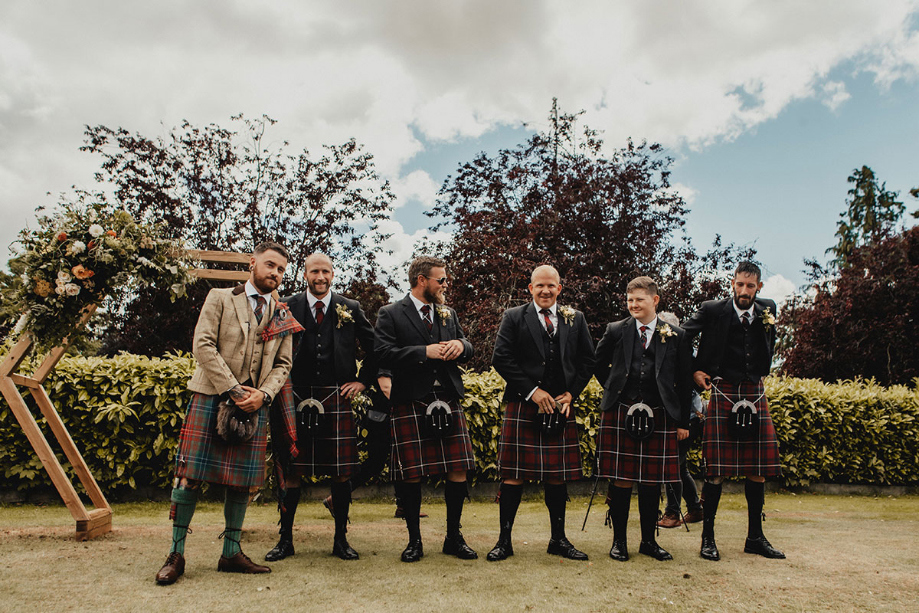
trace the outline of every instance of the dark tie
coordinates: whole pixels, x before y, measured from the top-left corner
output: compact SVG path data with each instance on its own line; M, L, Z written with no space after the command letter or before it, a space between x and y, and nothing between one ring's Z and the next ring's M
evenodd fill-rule
M752 317L750 313L745 311L742 315L742 322L745 327L749 327L752 322Z
M324 305L322 301L317 301L315 305L316 313L315 318L317 325L321 325L323 321L324 317L323 308L324 310Z
M645 349L647 348L649 339L647 334L646 334L650 327L642 325L639 329L643 347Z
M422 316L425 323L429 332L431 332L433 327L433 322L431 318L431 310L429 305L423 305L421 309Z
M543 315L547 332L550 337L554 336L554 327L550 317L550 313L551 313L549 309L543 309L539 312Z
M257 321L261 322L262 317L264 312L264 308L266 304L266 301L264 297L260 295L255 295L256 302L256 306L254 311Z

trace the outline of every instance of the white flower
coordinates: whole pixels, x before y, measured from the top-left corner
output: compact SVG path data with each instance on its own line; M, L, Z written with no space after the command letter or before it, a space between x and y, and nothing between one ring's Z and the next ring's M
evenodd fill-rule
M81 241L74 241L69 248L70 253L74 255L84 252L86 249L86 245Z
M59 282L57 286L54 290L56 294L60 295L64 295L65 291L65 284Z
M178 268L174 265L169 265L168 267L167 265L167 270L173 274L178 274Z
M451 318L451 311L447 308L443 306L438 305L436 308L439 317L441 321L443 326L447 326L447 320Z
M90 235L97 238L104 234L105 231L103 227L97 224L92 224L88 230Z
M17 322L12 332L12 335L15 336L22 332L25 328L29 318L29 313L23 313Z
M75 296L79 294L81 290L80 286L73 283L69 283L64 286L64 290L68 296Z
M559 306L557 310L562 317L568 325L572 325L576 313L574 309L566 305L562 306Z
M71 275L65 271L59 271L57 274L57 281L61 283L69 283L72 279Z

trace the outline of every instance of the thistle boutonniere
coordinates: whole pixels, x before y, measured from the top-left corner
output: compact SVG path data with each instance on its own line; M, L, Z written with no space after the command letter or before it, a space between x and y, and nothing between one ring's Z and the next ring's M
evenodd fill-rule
M775 316L771 313L770 308L767 307L764 311L762 315L762 319L764 326L768 328L770 326L775 326L776 322Z
M567 306L559 306L557 310L561 316L568 325L572 325L575 317L576 312L572 307L565 305Z
M666 323L659 325L656 329L661 341L661 343L665 343L668 338L676 336L676 332L669 326L670 325Z
M340 303L336 305L337 323L336 328L341 328L343 324L348 323L354 323L353 315L351 311L345 303Z
M449 308L439 305L435 308L443 326L447 326L447 320L451 318L452 314Z

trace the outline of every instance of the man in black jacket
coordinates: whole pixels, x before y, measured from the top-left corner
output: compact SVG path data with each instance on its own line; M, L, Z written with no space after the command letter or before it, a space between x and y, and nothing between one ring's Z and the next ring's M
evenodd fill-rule
M412 262L409 269L410 293L401 301L385 306L379 311L376 328L375 347L381 372L391 375L389 382L384 376L380 380L382 390L391 400L392 455L390 468L397 495L401 499L410 541L400 557L405 562L415 562L423 557L419 520L421 497L421 478L446 474L445 497L447 509L447 532L442 551L462 559L475 559L478 555L466 543L459 529L464 500L467 496L467 472L475 467L473 452L464 414L459 403L465 391L458 364L472 358L474 348L465 338L455 310L444 305L444 292L447 282L445 261L431 257L419 257Z
M690 338L701 334L698 352L694 364L693 378L698 388L712 391L705 428L703 450L706 479L703 489L703 527L700 556L709 560L721 559L714 538L714 522L721 494L723 477L727 475L746 476L745 493L748 506L748 532L744 551L770 558L784 558L785 554L774 548L765 537L762 530L765 477L782 475L777 439L766 399L762 379L769 373L774 353L776 305L774 301L756 297L763 285L759 267L751 262L742 262L736 269L732 283L733 299L704 302L699 309L683 326ZM733 420L747 412L749 418L751 404L754 408L758 426L745 435L740 434Z
M278 561L293 554L292 527L301 492L301 476L330 475L332 506L336 510L333 554L344 560L358 559L358 554L349 544L345 536L352 489L350 477L359 471L356 426L350 400L373 384L378 373L373 349L374 332L359 303L330 291L335 272L330 257L316 252L306 259L305 274L308 290L283 300L305 330L294 337L295 347L290 379L298 406L298 423L304 422L302 401L313 399L321 403L325 412L319 427L310 430L298 427L298 456L290 462L282 489L286 491L281 501L280 540L264 557L269 561ZM364 362L358 375L357 346L364 352Z
M659 560L669 560L673 557L657 544L655 537L661 483L679 481L678 441L688 437L691 384L690 380L691 350L687 336L682 329L659 321L656 310L659 299L656 282L644 275L631 280L627 287L627 304L631 317L608 325L598 346L595 374L603 386L602 417L597 446L598 476L610 479L608 494L608 520L615 532L609 556L620 561L628 560L626 530L633 482L637 482L641 536L639 552Z
M557 298L562 288L559 274L553 266L543 265L533 271L529 288L534 301L505 311L499 328L492 361L495 368L507 383L504 396L506 410L499 446L498 468L502 481L500 492L500 535L497 543L487 557L488 561L499 561L513 555L511 531L521 498L524 479L544 482L545 501L550 517L551 537L546 552L575 560L587 560L588 556L574 547L565 536L567 481L583 478L576 421L570 409L592 376L593 346L584 315L570 307L557 305ZM558 410L565 418L564 426L555 433L540 430L540 421Z

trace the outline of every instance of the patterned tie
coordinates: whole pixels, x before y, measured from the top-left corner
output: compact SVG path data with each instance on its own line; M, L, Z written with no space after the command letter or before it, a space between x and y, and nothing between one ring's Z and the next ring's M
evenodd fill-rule
M260 295L256 295L256 306L254 311L257 321L261 322L264 311L264 308L266 304L266 301L264 297Z
M742 322L745 327L749 327L750 326L752 322L752 318L751 314L747 311L742 314Z
M550 315L550 310L544 308L539 312L543 315L546 327L546 331L550 337L554 336L555 329L551 320Z
M433 327L433 322L431 318L431 309L429 305L423 305L421 309L422 316L425 323L429 332L431 332Z
M323 308L324 310L324 305L322 301L317 301L315 305L316 313L315 320L317 325L321 325L323 321L324 317Z
M643 348L647 349L649 338L647 332L650 327L643 325L639 327Z

